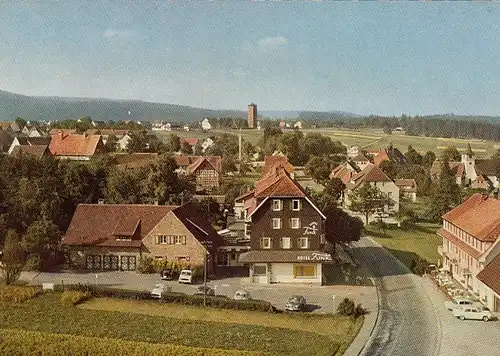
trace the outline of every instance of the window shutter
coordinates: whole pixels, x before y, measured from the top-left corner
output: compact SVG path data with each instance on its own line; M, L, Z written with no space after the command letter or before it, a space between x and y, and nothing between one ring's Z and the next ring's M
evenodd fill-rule
M186 242L186 236L184 236L186 235L182 236L182 242L185 246Z
M302 200L298 200L298 203L299 211L303 210L302 209Z
M260 247L262 250L264 246L263 242L263 238L261 238L260 241Z
M283 238L280 238L280 248L283 248Z
M158 243L159 245L159 235L156 235L155 240L157 245Z
M272 249L273 247L273 238L269 238L269 248Z
M292 228L292 220L290 217L289 222L289 228Z

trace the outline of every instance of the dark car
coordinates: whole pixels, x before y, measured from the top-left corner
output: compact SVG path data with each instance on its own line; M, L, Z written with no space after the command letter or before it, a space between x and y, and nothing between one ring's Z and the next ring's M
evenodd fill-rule
M196 292L193 294L198 295L204 295L204 286L199 286L198 288L197 286ZM206 289L206 295L213 296L215 296L215 292L212 288L207 286Z
M291 311L304 311L306 306L306 300L303 296L299 295L295 295L291 297L290 297L287 302L285 306L285 309Z
M170 269L167 269L160 272L160 276L161 280L173 280L175 276L174 273L174 271Z

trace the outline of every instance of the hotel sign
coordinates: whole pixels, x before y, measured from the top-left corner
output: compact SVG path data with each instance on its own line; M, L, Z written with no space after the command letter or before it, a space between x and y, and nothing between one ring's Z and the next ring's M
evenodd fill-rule
M331 261L333 260L330 254L324 253L313 253L310 255L301 255L297 256L297 260L300 261Z

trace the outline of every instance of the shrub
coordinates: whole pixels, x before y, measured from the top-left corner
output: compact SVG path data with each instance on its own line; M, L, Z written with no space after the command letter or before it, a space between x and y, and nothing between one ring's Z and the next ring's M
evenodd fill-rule
M152 258L148 256L146 257L142 257L139 261L139 263L137 267L137 271L140 273L147 274L154 273L155 271L153 263L153 258Z
M21 303L31 298L32 298L41 293L41 289L39 287L31 286L4 286L0 288L0 301L4 302L8 302Z
M362 315L366 314L366 309L365 309L360 305L362 304L355 305L354 301L348 298L344 298L337 308L337 313L342 316L351 316L355 318L357 318Z
M61 302L63 306L74 306L87 300L91 298L92 295L91 292L73 291L64 291L61 295Z
M156 273L160 273L160 272L169 268L169 262L165 259L154 259L152 262L153 268Z
M429 262L425 259L419 256L417 256L412 259L412 262L410 268L413 274L422 275L428 272L428 270Z
M83 336L32 331L18 330L10 330L0 329L0 354L7 355L50 355L54 356L73 355L111 355L119 356L150 355L205 356L258 355L262 353L240 350L228 350L182 346L184 345L163 344L107 338L87 337Z

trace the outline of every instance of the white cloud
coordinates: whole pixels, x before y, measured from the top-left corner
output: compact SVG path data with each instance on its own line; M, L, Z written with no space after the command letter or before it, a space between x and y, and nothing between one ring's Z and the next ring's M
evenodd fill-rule
M259 40L258 43L259 48L263 49L264 50L276 50L285 46L288 44L288 40L285 37L281 36L276 36L274 37L265 37Z
M137 34L134 30L124 29L120 30L111 28L107 28L103 33L104 38L111 38L115 37L128 38L135 36Z

